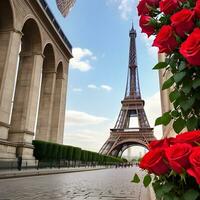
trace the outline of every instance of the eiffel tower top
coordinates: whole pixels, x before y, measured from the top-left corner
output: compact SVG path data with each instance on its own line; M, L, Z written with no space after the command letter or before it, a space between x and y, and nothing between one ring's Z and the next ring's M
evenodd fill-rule
M129 33L130 40L129 57L128 73L127 82L126 86L125 99L141 99L141 95L140 90L138 72L137 61L136 44L136 35L137 37L136 31L132 24L132 27Z

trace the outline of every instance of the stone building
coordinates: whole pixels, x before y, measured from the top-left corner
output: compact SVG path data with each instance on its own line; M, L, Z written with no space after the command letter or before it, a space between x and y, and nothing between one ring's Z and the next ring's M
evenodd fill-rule
M40 140L62 143L63 139L65 112L69 60L72 56L72 46L62 31L50 10L45 0L1 0L0 3L0 159L12 160L22 155L23 159L33 159L33 150L32 141L34 137Z

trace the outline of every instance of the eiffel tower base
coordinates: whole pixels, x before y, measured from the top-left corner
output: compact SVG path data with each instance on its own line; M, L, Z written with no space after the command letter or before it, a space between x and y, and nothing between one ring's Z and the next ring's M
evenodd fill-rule
M124 151L130 147L134 145L138 145L146 148L147 149L148 149L148 145L150 141L155 140L154 136L153 135L153 128L141 128L137 129L128 129L127 131L125 130L115 129L111 129L111 133L109 138L102 147L99 153L103 154L104 155L108 155L112 156L121 157Z

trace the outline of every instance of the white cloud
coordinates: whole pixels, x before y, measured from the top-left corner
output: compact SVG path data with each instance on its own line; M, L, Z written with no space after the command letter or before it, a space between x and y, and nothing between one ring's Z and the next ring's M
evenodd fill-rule
M73 69L77 69L83 72L89 71L92 67L91 64L91 60L95 60L97 59L90 50L85 48L86 49L84 49L77 47L72 49L72 53L74 57L70 60L70 67Z
M132 7L131 3L132 4L130 0L121 0L119 6L118 5L118 10L119 10L121 14L121 18L127 20L128 20L132 11Z
M75 92L81 92L84 91L80 88L73 88L72 90Z
M108 85L101 85L101 87L100 85L101 89L108 91L108 92L112 90L112 87Z
M147 49L149 56L150 56L156 61L157 61L158 53L158 48L156 47L152 47L153 42L155 38L156 37L152 36L148 38L146 34L145 33L141 33L143 34L139 34L141 35L141 39L144 43Z
M155 127L154 126L156 118L160 117L161 115L161 107L160 92L155 93L152 97L146 98L145 103L145 109L149 123L150 123L151 127L154 127L154 129L154 133L156 137L161 138L162 136L162 126L157 126Z
M73 110L69 110L68 112L67 110L66 117L66 125L81 126L93 125L97 125L103 123L108 120L107 118L93 115L89 114L85 112L82 112Z
M93 89L98 89L98 87L97 86L93 84L90 84L89 83L88 88Z
M106 3L108 5L112 4L116 4L117 6L117 8L120 13L121 18L125 20L128 20L130 18L131 14L133 11L133 4L134 0L107 0Z

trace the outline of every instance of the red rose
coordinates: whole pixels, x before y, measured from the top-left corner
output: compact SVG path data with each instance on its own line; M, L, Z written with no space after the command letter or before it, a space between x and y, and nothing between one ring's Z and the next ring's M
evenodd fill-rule
M179 4L177 0L161 0L159 5L160 7L160 11L167 15L170 14L174 13L175 11L179 6Z
M192 154L190 155L189 160L191 164L192 165L190 169L187 170L187 173L191 176L193 176L196 180L199 185L200 183L200 147L195 147L197 148L193 148Z
M194 9L195 13L198 18L200 18L200 0L197 0L196 5Z
M170 146L170 144L171 138L166 138L164 139L158 140L154 140L150 142L149 147L150 149L161 148L166 148Z
M146 0L141 0L138 5L137 8L139 17L141 15L146 15L150 14L150 13L147 2Z
M200 66L200 34L200 30L199 28L195 28L195 29L189 36L186 41L182 43L180 50L180 52L186 59L190 64Z
M187 9L182 9L182 10L178 12L171 16L171 18L170 18L172 23L171 25L175 30L175 31L179 36L185 38L189 32L190 33L191 33L195 26L194 21L194 11Z
M200 130L195 130L197 131L191 131L180 134L176 136L177 137L173 139L172 142L173 143L188 143L192 145L195 145L195 142L200 143Z
M142 30L142 32L147 34L148 36L148 37L154 33L155 32L155 28L154 27L151 23L152 18L150 16L146 16L142 15L140 19L139 24Z
M147 0L148 5L152 6L153 7L158 7L159 5L160 0Z
M140 16L141 15L149 15L152 9L153 8L154 8L158 7L159 3L160 0L140 0L140 1L137 7L138 11L138 15Z
M176 40L172 27L169 25L164 25L160 30L155 39L153 43L153 46L155 46L159 48L159 53L171 53L177 46L178 48L178 42Z
M170 166L173 170L179 174L183 173L183 169L188 169L190 166L189 157L192 151L192 146L190 144L184 143L180 143L182 144L176 144L170 147L165 149L166 157L168 161Z
M140 168L145 169L149 170L148 171L157 175L159 175L167 173L169 169L167 165L164 160L165 158L164 150L160 148L157 149L153 150L152 150L145 154L140 163Z

